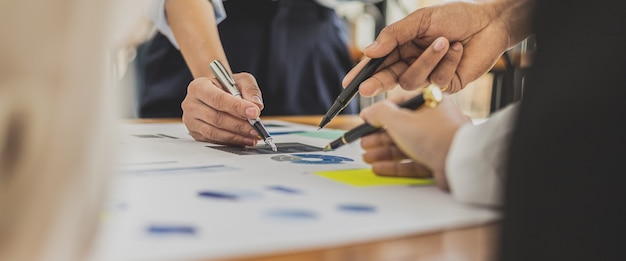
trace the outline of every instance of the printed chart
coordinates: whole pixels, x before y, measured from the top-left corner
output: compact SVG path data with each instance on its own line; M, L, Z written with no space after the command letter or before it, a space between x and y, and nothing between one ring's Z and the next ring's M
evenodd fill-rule
M353 243L490 222L498 218L498 213L488 209L476 208L456 202L446 193L439 190L430 179L393 178L376 176L361 158L362 151L358 142L344 146L335 151L325 152L321 150L328 142L340 136L343 131L331 130L319 134L316 127L278 122L266 122L280 150L274 153L262 144L252 147L234 147L193 141L182 124L122 124L119 133L119 165L113 190L106 208L94 259L100 261L111 260L124 261L232 258Z

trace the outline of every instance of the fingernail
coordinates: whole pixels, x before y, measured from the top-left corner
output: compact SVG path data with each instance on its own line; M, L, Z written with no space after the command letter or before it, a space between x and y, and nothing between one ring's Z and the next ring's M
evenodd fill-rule
M251 130L250 133L251 136L255 137L259 137L259 135L256 130Z
M256 108L253 107L249 107L245 109L245 112L248 118L255 118L257 114L257 112Z
M434 46L434 50L436 51L440 51L444 49L445 45L444 40L442 38L438 38L435 42Z
M256 100L254 101L260 104L263 105L263 101L262 101L261 97L260 97L256 95L255 95L253 97L252 95L253 100Z
M373 42L364 49L368 49L377 48L375 47L379 44L377 43L379 42L375 41Z
M461 47L461 43L459 42L457 42L452 45L453 50L458 51L460 51L462 46Z

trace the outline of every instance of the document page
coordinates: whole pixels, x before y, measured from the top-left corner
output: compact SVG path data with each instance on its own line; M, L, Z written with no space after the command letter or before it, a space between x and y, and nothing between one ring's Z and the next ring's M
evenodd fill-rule
M277 121L264 122L278 146L278 151L274 152L261 142L255 147L226 146L193 140L182 123L160 124L121 124L116 142L118 163L109 200L103 212L102 226L93 259L98 261L111 260L201 260L261 255L363 242L486 223L498 219L499 213L491 209L479 208L455 202L450 195L438 189L430 179L397 178L376 176L361 158L362 150L358 141L328 152L321 150L325 145L342 135L343 131Z

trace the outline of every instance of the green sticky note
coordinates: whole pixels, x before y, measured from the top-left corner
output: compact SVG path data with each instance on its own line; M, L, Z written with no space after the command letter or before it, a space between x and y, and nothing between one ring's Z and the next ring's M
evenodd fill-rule
M308 132L294 133L294 135L298 135L311 137L329 139L336 139L340 137L346 132L343 130L324 130L322 131L314 131Z
M328 178L341 183L359 187L379 186L398 185L429 185L434 184L434 180L430 178L414 178L392 177L384 177L374 174L371 169L348 169L346 170L335 170L331 171L315 172L315 174Z

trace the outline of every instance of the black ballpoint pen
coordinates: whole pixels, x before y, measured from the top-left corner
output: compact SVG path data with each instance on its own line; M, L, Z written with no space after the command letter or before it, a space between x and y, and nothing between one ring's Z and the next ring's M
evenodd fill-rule
M423 105L431 108L436 106L441 100L443 96L442 91L438 87L430 86L418 95L400 104L399 107L414 110ZM344 145L352 142L364 136L381 129L383 127L376 127L367 123L363 123L347 132L339 138L331 142L325 146L324 151L328 151L336 149Z
M385 57L371 59L340 94L336 99L331 107L326 113L323 117L319 127L321 129L327 124L345 108L356 95L359 89L359 85L368 78L372 76L376 70L383 62L388 55L384 56Z
M239 90L236 88L234 79L232 77L221 63L219 60L215 60L210 64L210 68L220 83L227 89L229 93L240 98L243 98ZM269 145L273 151L277 151L277 148L272 138L258 116L256 119L247 119L248 121L257 132L267 145Z

